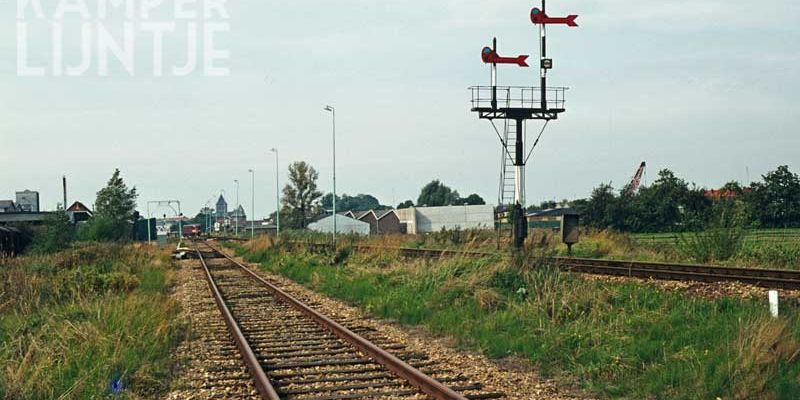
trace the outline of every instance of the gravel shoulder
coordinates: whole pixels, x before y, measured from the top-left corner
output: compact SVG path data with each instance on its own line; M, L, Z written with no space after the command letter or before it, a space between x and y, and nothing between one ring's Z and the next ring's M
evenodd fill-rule
M583 279L614 283L635 283L652 287L667 291L678 291L692 297L707 299L731 298L752 299L762 299L766 302L768 298L768 293L771 289L761 287L737 282L715 282L711 283L705 282L672 281L666 280L646 279L631 277L621 277L586 274L582 274ZM780 298L791 299L800 299L800 291L792 290L778 290Z

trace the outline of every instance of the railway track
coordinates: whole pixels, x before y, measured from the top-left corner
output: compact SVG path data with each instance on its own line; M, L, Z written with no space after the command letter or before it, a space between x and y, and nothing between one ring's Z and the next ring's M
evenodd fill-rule
M800 271L773 269L726 267L705 265L608 260L566 257L551 257L550 259L556 267L566 271L595 274L666 280L709 282L738 282L768 288L800 290ZM366 245L356 245L352 247L357 250L379 250L397 251L401 256L431 258L461 256L468 257L507 256L501 253L408 248L398 247L391 248ZM304 246L314 251L325 251L330 249L329 244L294 242L294 246Z
M196 251L211 292L241 357L262 399L311 399L315 400L401 398L468 399L491 399L504 397L503 393L483 391L481 384L460 373L429 359L427 355L411 351L371 328L360 325L358 320L346 320L334 321L262 277L207 243L197 242Z

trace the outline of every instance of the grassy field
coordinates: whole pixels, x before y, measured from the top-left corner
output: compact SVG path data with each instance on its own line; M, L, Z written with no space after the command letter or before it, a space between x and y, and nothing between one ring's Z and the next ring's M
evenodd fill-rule
M263 243L232 246L249 261L259 262L264 270L284 275L317 291L347 301L376 316L425 327L434 333L455 338L460 345L480 350L493 358L515 354L526 358L544 374L578 384L590 393L604 398L735 399L796 399L800 397L800 306L796 300L783 301L781 318L773 319L768 314L765 300L699 299L632 283L616 284L590 280L548 268L542 260L528 260L538 268L519 269L495 258L401 261L393 252L350 253L345 249L335 256L283 251Z
M176 320L178 306L168 295L173 265L167 252L129 245L83 243L63 252L48 256L32 256L0 260L0 399L88 399L109 397L109 393L120 392L115 398L130 398L155 397L168 388L171 371L170 352L183 335L183 328Z

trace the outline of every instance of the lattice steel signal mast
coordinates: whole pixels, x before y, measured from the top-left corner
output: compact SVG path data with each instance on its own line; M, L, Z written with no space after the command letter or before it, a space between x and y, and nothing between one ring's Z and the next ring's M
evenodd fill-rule
M491 86L474 86L470 88L472 96L472 111L477 112L480 119L488 119L492 124L503 146L503 152L514 164L514 207L519 210L525 205L524 167L531 154L525 155L524 130L524 122L528 120L545 120L545 125L565 111L564 98L565 87L547 87L547 71L553 67L552 59L547 58L546 43L546 25L561 24L577 28L576 15L570 15L566 17L549 17L545 11L545 0L542 0L542 8L532 8L530 15L531 22L539 27L540 37L540 87L506 86L497 86L497 64L512 64L521 67L528 67L526 54L516 57L502 57L498 55L496 38L491 47L483 47L481 54L482 61L491 65ZM507 127L505 139L501 136L494 123L495 119L504 120ZM519 247L527 231L521 233L515 228L515 241ZM513 122L515 140L513 145L507 137ZM504 182L506 176L504 171L501 175L501 203ZM521 212L516 212L517 218L525 218L520 216ZM521 222L515 219L515 227Z

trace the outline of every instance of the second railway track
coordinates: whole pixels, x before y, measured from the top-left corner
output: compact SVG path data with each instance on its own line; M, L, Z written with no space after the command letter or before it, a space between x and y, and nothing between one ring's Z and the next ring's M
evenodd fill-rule
M706 282L738 282L762 287L795 290L800 290L800 271L795 270L727 267L707 265L629 261L564 257L551 257L550 259L557 268L567 271L604 275L633 277L649 279ZM436 258L450 256L481 257L507 255L500 253L397 247L385 247L366 245L354 245L353 249L396 251L402 256L411 257ZM330 244L295 242L290 245L305 247L313 251L329 250Z
M426 354L412 352L375 330L361 325L358 320L333 321L299 300L221 252L207 243L197 243L197 254L216 302L261 396L266 399L313 399L317 400L423 398L450 399L487 399L504 397L503 393L483 391L481 385L458 371L430 360Z

